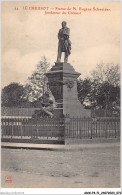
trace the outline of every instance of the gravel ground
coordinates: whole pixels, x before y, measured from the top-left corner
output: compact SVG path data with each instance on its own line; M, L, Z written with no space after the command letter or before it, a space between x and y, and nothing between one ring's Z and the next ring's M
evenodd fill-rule
M1 149L2 166L1 170L2 174L2 187L6 188L120 188L120 149L118 144L111 147L112 146L106 148L102 147L98 144L96 144L95 147L84 148L79 150L70 151L66 150L62 151L28 150L22 149ZM5 183L5 176L12 176L12 183Z

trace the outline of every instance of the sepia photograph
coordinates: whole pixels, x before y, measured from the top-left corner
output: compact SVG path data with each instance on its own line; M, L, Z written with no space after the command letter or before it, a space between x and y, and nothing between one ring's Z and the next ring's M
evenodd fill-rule
M79 189L87 188L86 193L93 188L121 188L120 179L120 1L19 1L2 1L1 4L1 188L7 189L22 188L81 188Z

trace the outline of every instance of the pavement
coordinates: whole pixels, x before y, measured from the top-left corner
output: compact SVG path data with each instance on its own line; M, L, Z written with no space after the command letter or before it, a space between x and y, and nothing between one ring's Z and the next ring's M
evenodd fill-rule
M76 145L52 145L42 144L8 143L2 143L2 147L4 146L8 148L1 148L1 186L4 188L120 188L120 142L115 142L113 143L87 143ZM16 148L17 149L12 149L8 147ZM11 181L7 181L9 177ZM22 147L20 149L16 147Z
M67 144L66 145L48 144L39 144L23 143L15 143L5 142L1 142L1 148L17 149L21 149L38 150L49 150L53 151L57 150L61 151L66 150L78 150L94 148L108 148L118 146L119 148L120 144L120 141L117 139L109 139L108 141L107 139L105 143L105 140L98 142L98 140L95 142L96 141L92 142L88 141L90 140L83 140L83 142L77 144L76 142L72 144L70 144L67 140Z

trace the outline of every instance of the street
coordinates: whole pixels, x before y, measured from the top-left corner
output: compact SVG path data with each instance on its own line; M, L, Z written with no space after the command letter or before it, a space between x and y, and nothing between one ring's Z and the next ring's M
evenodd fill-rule
M37 150L15 149L6 149L2 148L1 150L2 166L1 170L2 174L2 187L15 188L75 188L120 188L120 152L119 143L110 144L110 147L102 147L103 143L101 144L97 144L93 147L88 147L82 149L76 150L48 151L50 150ZM12 182L6 182L6 177L9 177L10 175Z

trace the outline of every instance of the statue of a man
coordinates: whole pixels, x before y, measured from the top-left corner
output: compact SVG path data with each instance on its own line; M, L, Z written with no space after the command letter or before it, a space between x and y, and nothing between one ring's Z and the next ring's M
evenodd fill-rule
M53 116L53 112L56 107L57 107L57 103L55 101L54 97L51 92L52 91L46 91L43 98L44 98L43 102L41 102L42 106L42 111L52 118Z
M44 116L48 116L52 118L54 115L53 113L55 108L57 107L57 104L53 95L52 96L52 92L50 90L46 90L44 95L43 98L41 96L39 99L42 106L40 110L35 110L33 116L32 114L32 118L36 118L37 119Z
M58 36L59 41L58 46L58 51L57 62L60 62L61 60L61 56L62 52L65 52L64 61L64 62L68 62L68 57L71 53L71 41L69 39L70 33L70 29L65 25L67 24L64 20L62 23L62 27L59 31Z

